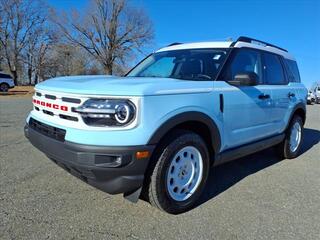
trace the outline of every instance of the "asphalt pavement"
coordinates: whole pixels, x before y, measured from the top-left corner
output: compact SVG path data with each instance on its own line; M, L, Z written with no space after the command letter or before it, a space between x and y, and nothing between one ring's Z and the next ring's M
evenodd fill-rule
M320 239L320 105L308 106L303 152L297 159L280 161L272 148L212 169L206 189L197 206L189 212L179 215L170 215L160 211L143 201L134 204L127 201L120 195L112 196L102 192L82 182L54 164L28 142L23 135L24 120L31 107L31 97L0 97L0 239L164 239L290 239Z

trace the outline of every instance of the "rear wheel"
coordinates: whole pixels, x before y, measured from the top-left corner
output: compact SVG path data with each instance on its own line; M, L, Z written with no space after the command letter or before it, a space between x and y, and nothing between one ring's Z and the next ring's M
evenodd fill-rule
M301 117L297 115L295 115L291 121L286 133L284 141L278 146L279 150L279 152L282 158L292 159L298 156L301 148L303 136L303 122Z
M199 135L188 131L175 131L161 144L153 159L154 163L152 167L149 170L149 175L147 178L145 193L150 203L155 206L164 211L175 214L187 211L189 209L193 206L201 194L205 185L208 176L209 168L209 154L205 143Z
M10 89L9 88L8 84L4 83L1 83L0 86L0 91L2 92L6 92Z

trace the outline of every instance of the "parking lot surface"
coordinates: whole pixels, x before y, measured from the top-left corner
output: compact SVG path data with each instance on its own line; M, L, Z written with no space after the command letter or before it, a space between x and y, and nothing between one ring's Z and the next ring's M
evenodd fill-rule
M294 160L279 160L274 149L269 149L212 169L206 189L197 206L189 212L176 216L161 212L143 201L133 204L123 199L121 195L112 196L97 190L75 178L54 164L28 142L23 135L24 120L31 107L31 97L0 97L0 239L197 239L320 239L320 105L308 106L302 155Z

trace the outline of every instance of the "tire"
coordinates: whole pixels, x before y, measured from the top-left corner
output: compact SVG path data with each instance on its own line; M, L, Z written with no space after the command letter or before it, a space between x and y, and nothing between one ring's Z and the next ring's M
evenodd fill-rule
M144 187L144 199L148 200L151 204L161 210L172 214L176 214L184 212L190 209L194 205L204 189L209 172L209 154L206 144L200 136L190 131L179 130L173 132L161 142L152 159L152 166L149 167Z
M0 86L0 92L8 92L9 88L9 85L5 83L1 83Z
M284 141L280 144L278 146L278 151L282 159L291 159L296 158L299 154L301 149L304 132L303 126L303 122L301 117L297 115L295 115L292 119L287 130L286 129L285 137ZM290 138L294 138L298 141L293 141L290 143ZM294 133L294 129L298 130L297 131L297 135L293 135ZM299 131L300 128L300 133Z

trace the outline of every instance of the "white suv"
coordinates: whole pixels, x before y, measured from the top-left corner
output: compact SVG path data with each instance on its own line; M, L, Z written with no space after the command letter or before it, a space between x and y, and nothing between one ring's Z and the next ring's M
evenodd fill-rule
M315 102L319 104L320 104L320 86L317 86L314 91L315 95L314 93L315 97Z
M15 85L13 80L11 76L7 74L0 73L0 92L7 92L9 89L14 87Z

